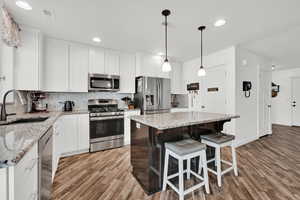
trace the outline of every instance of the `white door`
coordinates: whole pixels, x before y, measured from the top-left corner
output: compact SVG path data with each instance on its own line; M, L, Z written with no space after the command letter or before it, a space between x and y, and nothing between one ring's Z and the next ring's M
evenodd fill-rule
M118 52L107 50L105 53L105 73L111 75L120 75L120 68L119 70L120 62L120 57Z
M135 79L136 75L135 60L135 56L134 54L130 54L122 53L120 56L120 93L135 93Z
M259 118L259 124L260 128L259 135L260 137L272 133L271 114L271 92L272 76L271 72L262 72L260 76L260 86L259 90L260 90L259 94L260 98L259 103L260 101L259 113L260 117Z
M68 43L63 41L50 38L46 38L45 40L44 51L44 66L43 73L42 86L43 90L47 91L56 92L64 92L68 91L68 78L69 74L68 65Z
M89 50L90 61L89 66L89 73L100 74L105 74L105 57L104 50L101 48L94 48Z
M209 69L206 70L207 73L205 77L204 76L200 82L200 93L202 101L202 109L204 112L221 113L226 113L226 71L224 68L218 67L217 68L213 68Z
M71 92L88 92L88 78L89 58L89 49L86 47L72 44L71 46L70 44L69 57L69 88Z
M89 149L89 115L87 114L80 114L82 115L77 115L78 133L78 151L87 150Z
M61 133L60 133L62 137L61 136L62 142L62 148L61 150L62 154L70 153L71 152L77 151L78 145L78 137L77 133L78 131L78 124L77 116L75 115L66 115L61 117L61 124L60 122L61 128L60 126Z
M295 126L300 126L300 78L293 78L292 81L292 125Z

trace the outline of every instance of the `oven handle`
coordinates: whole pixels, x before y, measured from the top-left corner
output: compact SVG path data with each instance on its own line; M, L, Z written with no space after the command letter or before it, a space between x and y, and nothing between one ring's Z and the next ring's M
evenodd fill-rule
M117 117L92 117L91 116L90 121L102 121L109 120L120 119L124 119L124 116L119 116Z

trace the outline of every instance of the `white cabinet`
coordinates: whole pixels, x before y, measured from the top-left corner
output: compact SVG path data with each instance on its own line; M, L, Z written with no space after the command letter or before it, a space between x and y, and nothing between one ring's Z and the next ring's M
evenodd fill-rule
M61 117L60 116L58 127L60 137L59 138L59 144L64 144L62 145L58 145L60 150L59 150L61 155L77 154L75 153L77 152L88 151L89 149L89 115L87 114L81 114L75 115L69 114L71 115L65 115Z
M77 150L80 151L85 151L89 149L90 142L89 139L89 115L87 114L80 114L82 115L77 115L78 125L78 145Z
M14 88L14 87L13 78L14 80L13 70L14 66L13 65L14 50L13 47L9 47L3 44L1 40L0 43L0 103L2 103L3 96L5 92ZM14 99L13 97L13 93L10 93L5 102L12 103Z
M91 48L89 51L89 62L90 60L89 67L89 73L96 74L105 74L105 54L103 49L99 48Z
M44 91L57 92L88 92L88 79L89 57L89 50L87 47L63 41L50 38L45 38L44 57L44 64L43 73L42 88Z
M147 54L141 53L137 53L136 56L136 70L137 76L146 76L153 77L166 78L170 78L169 73L163 72L162 69L163 60L162 57L154 55Z
M110 50L106 50L105 53L105 74L114 75L120 75L120 68L119 70L120 64L120 57L118 52Z
M25 200L23 199L38 200L38 146L36 143L24 156L16 165L11 167L0 169L0 199L7 200Z
M22 90L41 90L40 82L41 78L42 50L42 35L39 31L27 29L28 28L22 28L21 35L21 46L15 49L14 56L14 79L15 89Z
M187 112L192 111L188 108L171 108L171 113L180 112Z
M130 116L140 115L140 110L127 110L129 111L125 111L124 116L124 145L129 145L131 140L131 123Z
M87 47L71 44L69 47L69 91L74 92L88 92L88 77L89 57L89 51Z
M171 62L172 70L170 73L171 83L171 93L174 94L182 94L184 93L183 88L183 82L182 67L181 63L175 62Z
M43 87L42 85L43 90L53 92L61 92L68 91L68 77L69 73L68 66L68 43L63 41L50 38L46 38L45 40L44 51L44 58L43 81Z
M136 73L135 68L136 70L135 63L135 56L134 54L130 54L122 53L120 56L120 93L135 93L135 81Z
M60 157L63 156L75 155L81 153L89 151L89 114L71 114L62 116L55 122L54 126L53 143L52 172L52 179L54 178L58 165Z

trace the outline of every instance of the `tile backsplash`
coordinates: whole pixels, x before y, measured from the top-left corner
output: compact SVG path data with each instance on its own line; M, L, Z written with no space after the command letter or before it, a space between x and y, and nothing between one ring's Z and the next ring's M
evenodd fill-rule
M119 93L103 92L91 92L87 93L46 93L46 99L43 100L43 103L47 103L48 105L48 110L51 111L61 111L63 107L63 102L66 101L74 101L75 105L74 110L87 110L88 108L88 100L91 99L114 99L118 100L118 104L119 108L125 108L127 107L123 101L121 100L122 98L127 96L131 98L133 98L133 94L123 94Z

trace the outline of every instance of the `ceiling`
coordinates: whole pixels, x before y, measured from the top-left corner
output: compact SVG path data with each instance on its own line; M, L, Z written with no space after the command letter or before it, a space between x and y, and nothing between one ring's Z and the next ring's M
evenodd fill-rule
M284 0L280 1L268 0L228 0L224 1L216 0L191 0L187 1L179 0L111 0L107 1L93 0L27 0L33 7L33 11L26 11L16 7L13 0L6 0L8 8L19 23L29 25L42 30L47 34L58 38L92 44L92 37L99 36L102 40L100 46L133 52L140 51L155 53L164 51L164 30L162 24L161 10L167 8L171 10L169 33L169 52L171 56L183 61L198 57L200 53L200 34L196 28L200 25L208 25L207 29L204 33L204 49L206 54L225 48L232 45L241 44L250 49L291 66L300 66L297 60L300 42L299 36L299 28L294 31L300 24L300 0ZM213 26L214 20L224 18L228 21L225 26L217 28ZM52 11L52 18L43 14L44 9Z

